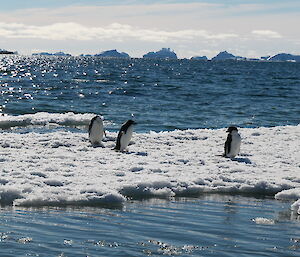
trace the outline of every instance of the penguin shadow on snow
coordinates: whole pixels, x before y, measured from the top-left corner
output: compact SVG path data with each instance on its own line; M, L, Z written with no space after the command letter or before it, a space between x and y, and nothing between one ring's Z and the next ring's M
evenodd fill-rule
M233 158L233 160L241 163L252 164L253 164L252 161L247 157L253 156L249 154L240 153L238 157Z
M113 149L115 145L116 137L112 136L110 136L106 134L105 138L103 138L102 142L105 143L105 146L103 147Z
M252 164L252 161L248 158L239 157L235 157L233 158L229 158L233 161L237 161L236 162L248 164Z
M101 143L95 143L90 145L92 146L90 147L97 148L105 148L105 146Z
M146 152L140 152L128 151L124 151L121 153L128 154L132 154L140 156L148 156L148 153Z

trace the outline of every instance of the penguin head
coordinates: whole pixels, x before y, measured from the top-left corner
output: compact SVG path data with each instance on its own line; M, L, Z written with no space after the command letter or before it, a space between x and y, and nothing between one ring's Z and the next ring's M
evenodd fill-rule
M237 133L238 129L234 126L230 126L227 130L226 132L230 133L234 131L236 131Z
M98 115L96 116L92 119L94 122L102 123L103 121L102 117Z
M128 126L138 124L136 122L132 120L128 120L126 123Z

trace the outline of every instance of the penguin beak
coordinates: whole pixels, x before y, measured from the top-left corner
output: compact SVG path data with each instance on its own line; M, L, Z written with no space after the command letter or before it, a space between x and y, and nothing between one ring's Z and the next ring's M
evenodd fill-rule
M134 125L138 124L138 123L134 121L133 124Z

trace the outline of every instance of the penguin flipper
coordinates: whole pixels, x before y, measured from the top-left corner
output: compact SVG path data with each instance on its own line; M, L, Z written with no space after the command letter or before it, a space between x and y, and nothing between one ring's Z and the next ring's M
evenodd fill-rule
M114 147L115 150L120 151L121 145L121 138L124 133L123 131L120 131L118 134L115 149Z
M230 153L231 147L232 138L231 134L228 134L227 139L224 146L224 157L228 156L226 155Z

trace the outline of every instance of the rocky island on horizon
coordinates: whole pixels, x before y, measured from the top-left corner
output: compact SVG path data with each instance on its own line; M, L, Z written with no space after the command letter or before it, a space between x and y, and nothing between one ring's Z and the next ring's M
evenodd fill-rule
M0 49L0 54L19 54L17 52L9 51L4 49Z
M60 51L60 52L51 53L47 52L34 53L31 55L36 56L72 56L71 54L65 53Z
M178 59L176 53L169 48L162 48L162 49L156 52L148 52L148 53L143 55L143 58L158 59Z
M101 52L101 53L93 55L96 57L107 58L131 58L127 53L123 52L119 52L115 49L111 50L109 50Z
M233 55L235 54L230 53L225 50L218 53L217 55L210 59L206 56L192 56L189 60L208 61L224 61L228 60L239 61L258 61L281 62L300 62L300 55L295 55L287 53L279 53L272 56L263 56L259 58L250 58L239 56ZM149 52L143 55L142 58L149 59L179 59L175 51L168 48L163 48L155 52ZM78 56L83 57L89 57L110 58L133 58L130 55L124 52L119 52L115 49L107 50L97 54L82 54ZM60 51L59 52L51 53L47 52L33 53L32 56L66 56L68 57L73 55ZM4 55L9 54L18 54L18 51L11 51L0 49L0 54ZM187 59L186 57L182 59Z

